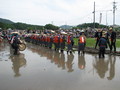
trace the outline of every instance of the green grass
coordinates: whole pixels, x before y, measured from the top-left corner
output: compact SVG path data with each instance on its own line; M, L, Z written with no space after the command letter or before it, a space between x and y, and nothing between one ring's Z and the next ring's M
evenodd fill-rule
M119 47L120 49L120 39L117 39L116 46L117 47Z
M95 39L96 38L87 38L86 43L86 47L94 47L96 42ZM120 39L117 39L116 43L116 47L119 48L120 48ZM78 38L74 38L75 45L78 45Z

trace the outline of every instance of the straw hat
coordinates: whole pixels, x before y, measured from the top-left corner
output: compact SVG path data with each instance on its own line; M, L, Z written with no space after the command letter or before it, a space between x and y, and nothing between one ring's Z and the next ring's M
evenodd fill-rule
M101 29L97 29L98 32L103 31Z
M19 34L19 32L11 32L11 34Z
M68 33L64 32L61 32L61 34L66 35Z
M108 32L106 31L102 31L102 34L106 34Z
M113 28L109 28L109 30L113 30Z
M81 30L82 33L84 33L84 30Z

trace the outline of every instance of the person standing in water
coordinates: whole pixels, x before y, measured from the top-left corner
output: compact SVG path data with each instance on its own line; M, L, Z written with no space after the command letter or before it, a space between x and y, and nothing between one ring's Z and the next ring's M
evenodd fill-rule
M100 29L99 28L95 34L95 41L96 39L95 49L96 49L99 41L102 35L102 30Z
M110 34L110 38L111 42L110 47L110 52L111 54L112 50L114 46L114 54L116 51L116 32L112 30L114 29L110 28L109 30Z
M98 43L99 45L99 57L100 59L102 55L103 59L105 57L104 53L105 55L105 50L107 47L107 41L105 37L105 34L103 33L101 38L100 39Z
M81 34L78 40L78 53L79 55L81 50L84 55L84 51L86 43L86 37L84 33L84 29L83 31L82 29Z

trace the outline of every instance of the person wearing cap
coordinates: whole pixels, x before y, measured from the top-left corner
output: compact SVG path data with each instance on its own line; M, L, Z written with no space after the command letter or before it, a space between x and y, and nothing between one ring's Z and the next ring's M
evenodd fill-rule
M102 34L102 36L99 41L98 43L99 45L99 58L101 58L101 55L104 59L105 55L104 57L105 51L106 46L107 48L107 41L105 37L105 34Z
M102 34L105 34L105 37L107 41L107 48L108 46L110 50L111 46L110 48L110 42L109 38L110 36L109 32L105 31L103 31Z
M110 52L111 54L112 50L114 46L114 52L116 52L116 32L112 30L114 29L110 28L109 30L110 34L110 38L111 42L110 47Z
M78 40L78 53L79 55L81 50L84 55L84 51L86 43L86 37L84 33L84 29L83 31L82 29L81 34Z
M94 36L96 40L95 48L95 50L97 46L100 39L102 35L102 30L100 29L99 28L95 34L95 36Z

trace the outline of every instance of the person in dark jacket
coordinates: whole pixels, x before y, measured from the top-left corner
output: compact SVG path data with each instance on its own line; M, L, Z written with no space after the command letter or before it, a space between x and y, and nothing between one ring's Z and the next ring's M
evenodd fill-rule
M109 30L110 34L110 38L111 42L110 47L110 54L112 52L113 46L114 48L114 52L116 52L116 31L115 33L111 27Z
M18 54L19 44L21 43L19 39L18 38L18 34L14 34L13 38L12 36L11 44L14 50L14 55L17 55Z
M96 40L95 49L96 49L99 41L102 35L102 30L100 29L99 28L95 34L95 36L94 36Z
M103 34L99 41L99 58L101 58L101 55L104 59L105 55L104 57L105 51L106 46L107 48L107 41L104 34Z
M101 33L105 33L105 37L107 41L107 45L109 48L110 49L111 49L110 42L109 38L110 36L109 32L103 32Z

